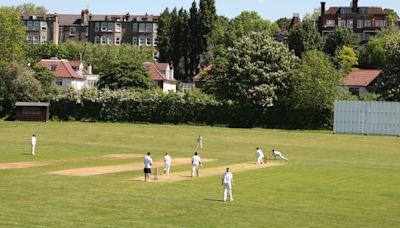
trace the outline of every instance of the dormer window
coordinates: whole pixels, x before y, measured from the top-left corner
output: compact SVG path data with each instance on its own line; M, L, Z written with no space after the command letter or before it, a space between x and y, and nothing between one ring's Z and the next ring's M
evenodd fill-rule
M50 67L50 71L56 71L57 65L51 65Z

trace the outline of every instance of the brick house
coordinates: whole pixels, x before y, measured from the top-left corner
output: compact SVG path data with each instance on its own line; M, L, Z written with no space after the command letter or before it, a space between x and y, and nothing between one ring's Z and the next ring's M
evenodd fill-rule
M322 35L325 35L333 32L336 27L343 27L348 28L354 31L358 36L360 41L368 41L370 37L375 35L378 31L387 25L387 15L381 7L359 7L358 0L352 0L350 7L341 6L339 7L331 7L326 11L326 3L321 1L321 15L319 18L319 30Z

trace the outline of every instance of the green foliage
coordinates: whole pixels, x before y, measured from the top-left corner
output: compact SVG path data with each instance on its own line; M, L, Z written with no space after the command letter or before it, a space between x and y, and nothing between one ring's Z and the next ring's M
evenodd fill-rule
M312 50L322 50L324 45L324 41L322 37L315 26L313 21L309 20L306 20L295 26L289 33L288 40L289 49L294 50L296 55L300 57L304 52Z
M388 25L390 26L394 26L393 25L397 26L398 21L400 18L396 11L395 11L392 9L387 8L383 10L385 11L384 12L388 15L387 17L388 21Z
M277 24L280 31L285 32L283 31L288 31L289 29L289 27L291 23L291 19L286 17L282 17L284 18L279 18L275 23Z
M158 42L158 47L160 55L159 56L159 61L161 62L165 62L169 63L172 59L171 58L172 54L171 37L172 33L171 28L171 18L170 13L168 8L166 8L162 13L160 16L158 24L157 36Z
M259 107L266 107L271 105L283 94L290 88L291 75L293 70L296 66L298 59L288 49L284 44L275 41L268 35L261 33L254 33L249 36L246 36L237 41L232 48L228 49L226 57L227 59L226 63L215 67L218 71L215 78L206 83L206 89L209 91L214 91L217 96L223 99L229 99L242 104L250 104Z
M25 3L14 7L13 8L22 15L25 14L44 14L48 12L48 10L43 6L37 6L33 3Z
M383 77L378 78L377 91L385 101L400 101L400 65L398 64L400 61L400 37L396 37L386 42L385 47L386 60L389 60L384 62L383 69Z
M354 70L354 67L358 65L358 57L353 48L345 46L342 46L338 51L336 58L338 61L339 68L343 74L347 74Z
M153 81L149 75L148 70L143 64L143 62L134 61L130 61L125 59L120 60L111 62L107 69L104 69L104 72L101 76L98 85L99 88L105 88L107 87L113 90L124 89L150 89L156 87Z
M358 38L356 34L351 30L347 28L340 27L336 27L334 31L327 36L325 44L325 52L331 56L334 56L337 50L343 46L351 47L352 48L356 49L358 45Z
M9 61L7 62L16 61L20 61L24 60L23 49L23 45L26 39L25 27L20 19L20 15L17 11L10 8L0 7L0 26L1 30L0 35L0 61Z
M201 53L207 52L210 48L209 47L211 44L210 40L214 29L215 27L215 22L217 18L215 3L215 0L200 0L199 5L199 16L200 34L199 32L201 48Z
M270 35L277 31L278 31L278 25L268 20L264 20L256 11L243 11L240 15L236 17L231 20L230 25L231 25L229 30L234 33L234 36L238 39L244 36L247 36L254 32L262 32L270 34Z

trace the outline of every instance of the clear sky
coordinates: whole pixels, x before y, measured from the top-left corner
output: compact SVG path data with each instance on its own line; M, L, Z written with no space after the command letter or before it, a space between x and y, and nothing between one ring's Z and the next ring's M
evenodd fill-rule
M192 0L30 0L0 0L0 5L10 6L30 2L35 4L45 6L50 12L80 14L81 9L88 8L94 14L124 14L129 11L132 14L142 14L146 13L158 15L167 7L171 9L175 7L179 8L183 7L189 10ZM226 16L230 18L237 16L241 11L248 10L253 10L258 12L265 19L275 20L281 17L292 17L293 13L300 13L301 17L319 7L321 0L216 0L217 10L218 14ZM391 8L395 10L400 14L400 7L399 0L359 0L359 6L380 6L384 8ZM350 0L323 0L327 2L327 8L331 6L350 6Z

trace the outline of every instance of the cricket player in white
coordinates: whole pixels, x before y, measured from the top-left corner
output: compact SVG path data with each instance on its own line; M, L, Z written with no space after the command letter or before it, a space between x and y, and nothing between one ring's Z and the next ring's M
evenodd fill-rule
M31 146L31 151L32 155L35 155L35 149L37 141L35 134L33 134L31 140L31 144L32 148Z
M274 149L272 151L272 155L276 161L276 157L279 157L287 161L288 161L288 158L284 157L281 152L277 151Z
M194 177L195 173L196 174L198 178L199 174L199 170L202 163L201 164L201 159L197 152L195 152L194 156L192 158L192 170L191 177Z
M202 144L202 141L203 139L201 135L199 135L197 139L197 144L196 149L200 148L201 150L203 146Z
M164 157L164 174L169 175L170 171L171 162L172 158L171 157L168 153L169 152L167 152Z
M257 147L256 150L256 154L258 159L257 160L257 164L264 164L264 154L261 149Z
M150 177L152 162L152 160L150 152L148 152L146 157L144 159L144 168L145 182L149 182L150 181Z
M224 202L226 201L228 192L229 192L230 200L231 201L233 201L232 191L233 181L233 176L231 172L230 173L229 168L227 168L225 173L222 178L222 182L221 185L223 185L224 189Z

